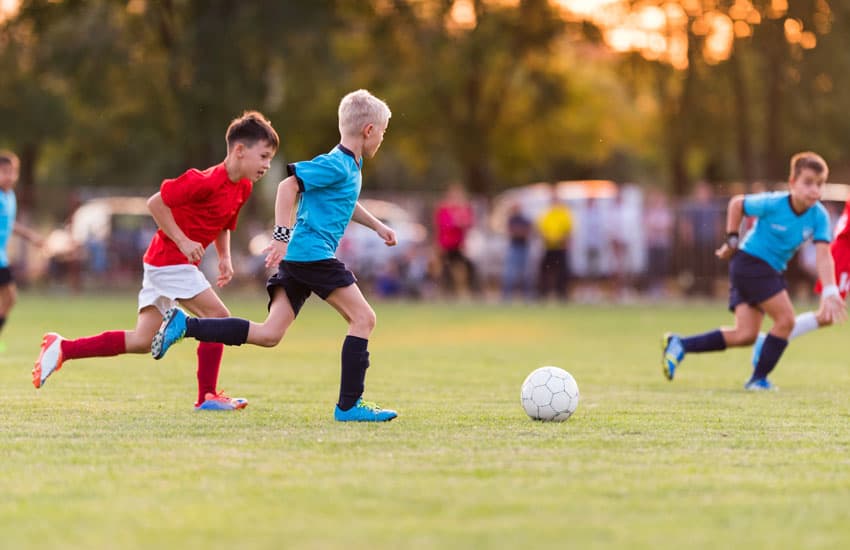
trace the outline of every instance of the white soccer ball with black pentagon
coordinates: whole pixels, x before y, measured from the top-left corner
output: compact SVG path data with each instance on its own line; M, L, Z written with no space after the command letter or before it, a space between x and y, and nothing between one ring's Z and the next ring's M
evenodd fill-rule
M579 402L579 389L575 380L571 374L561 368L553 366L544 366L533 371L523 382L521 390L521 402L525 411L531 419L546 421L566 421L575 411Z

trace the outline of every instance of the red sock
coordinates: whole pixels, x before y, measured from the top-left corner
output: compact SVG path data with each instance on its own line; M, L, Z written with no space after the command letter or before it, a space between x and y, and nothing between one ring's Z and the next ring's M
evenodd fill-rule
M63 340L60 345L64 360L91 357L100 357L113 356L126 353L125 331L107 331L95 336L81 338L73 340Z
M197 374L198 386L198 399L197 403L200 404L204 402L206 393L216 393L217 383L224 348L224 344L209 342L201 342L198 346L197 350L198 362Z

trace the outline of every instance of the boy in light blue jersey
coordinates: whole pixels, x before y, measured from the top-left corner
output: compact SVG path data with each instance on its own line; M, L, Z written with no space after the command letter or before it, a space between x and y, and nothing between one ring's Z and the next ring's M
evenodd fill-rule
M278 266L278 272L268 280L269 313L264 323L257 323L238 318L216 319L189 318L177 308L168 311L151 348L154 357L160 359L171 345L185 337L231 345L252 344L268 347L277 345L311 293L315 293L335 308L349 324L348 332L342 346L340 394L333 416L338 421L360 421L379 422L392 420L398 413L362 399L366 370L369 366L368 339L375 325L376 316L357 286L355 277L334 255L347 224L352 220L374 230L388 247L396 244L395 233L358 203L361 186L362 157L374 157L381 144L391 113L386 104L364 89L345 95L339 106L340 143L328 153L288 166L289 176L281 182L277 190L273 239L265 251L267 267ZM299 193L301 198L294 227L290 226L295 203Z
M17 291L10 265L7 251L9 240L13 234L17 235L40 246L44 243L43 239L38 233L16 221L17 209L17 203L14 188L19 175L19 161L16 155L8 151L0 151L0 331L4 326L7 318L17 299ZM0 348L5 347L0 342Z
M730 201L727 214L727 240L715 253L720 259L730 259L730 290L729 309L735 313L735 326L683 338L674 334L666 334L663 339L662 365L665 376L671 381L685 354L724 350L728 347L752 345L756 339L765 313L775 322L766 337L750 380L745 385L745 389L755 391L775 389L767 378L782 355L795 322L794 312L783 275L787 263L802 244L810 239L815 242L818 275L823 287L819 314L833 322L841 321L847 316L835 282L834 263L828 247L831 239L828 215L820 200L828 172L826 162L816 153L805 152L792 156L788 192L767 193L734 196ZM745 215L757 218L755 226L739 246L738 229Z

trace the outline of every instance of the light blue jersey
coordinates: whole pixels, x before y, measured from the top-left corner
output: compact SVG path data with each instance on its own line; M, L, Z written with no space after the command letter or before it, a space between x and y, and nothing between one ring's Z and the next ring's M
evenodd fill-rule
M284 260L300 262L317 261L334 258L337 247L352 216L360 193L362 178L361 171L362 159L355 159L353 152L339 145L327 154L320 155L311 160L288 165L288 172L297 178L302 193L295 225Z
M7 251L8 242L12 234L15 222L17 207L15 191L11 190L5 191L0 190L0 268L8 267L9 263Z
M770 192L745 195L743 207L744 215L758 218L752 230L747 234L740 247L744 252L761 259L780 272L785 270L788 262L803 243L810 239L827 243L831 241L830 223L828 214L824 206L819 202L802 213L798 213L792 210L790 192Z

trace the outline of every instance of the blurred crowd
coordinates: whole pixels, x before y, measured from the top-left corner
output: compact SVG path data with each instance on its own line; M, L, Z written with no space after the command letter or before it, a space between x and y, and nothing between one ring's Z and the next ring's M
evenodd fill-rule
M352 224L340 244L338 255L357 275L363 287L376 296L388 299L478 299L482 300L587 302L724 296L727 265L714 257L714 251L724 236L726 205L731 193L764 191L763 187L732 189L718 196L711 185L699 182L688 197L676 200L656 188L594 180L530 185L509 190L489 200L472 199L460 184L450 184L442 196L432 199L408 196L379 199L363 198L368 208L397 231L399 246L388 248L366 228ZM22 281L77 291L136 285L141 268L141 257L155 229L142 197L97 198L74 205L63 227L49 234L43 255L32 251L23 242L12 247L13 265ZM268 241L268 227L258 220L246 219L237 233L244 243L233 242L235 284L260 288L265 278L262 251ZM809 293L815 277L813 250L805 247L789 266L788 282L797 293ZM201 267L214 280L217 261L212 247ZM825 203L836 218L843 203Z

